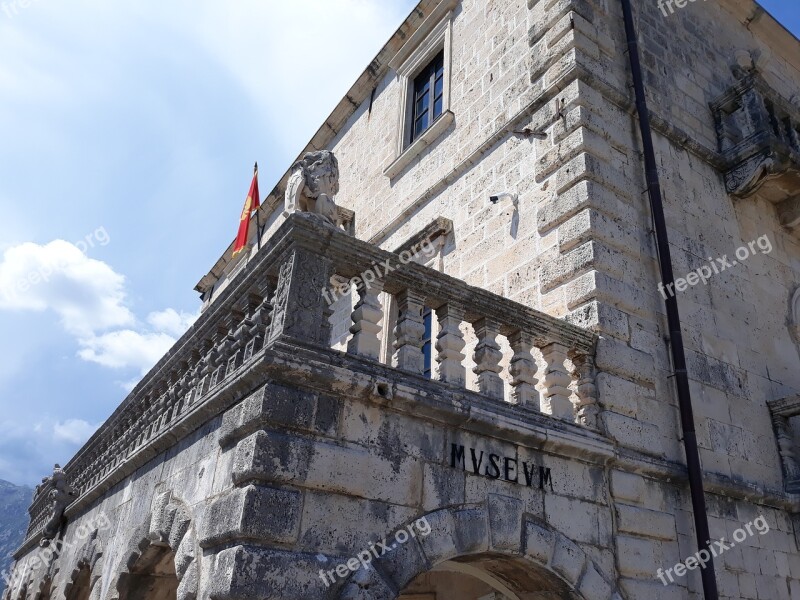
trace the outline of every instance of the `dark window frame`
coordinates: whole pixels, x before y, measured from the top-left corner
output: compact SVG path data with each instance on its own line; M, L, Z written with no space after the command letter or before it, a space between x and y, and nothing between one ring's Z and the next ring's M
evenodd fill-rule
M411 85L411 112L409 140L409 144L413 143L441 117L444 112L444 96L445 80L444 66L445 52L442 48L434 57L414 78Z

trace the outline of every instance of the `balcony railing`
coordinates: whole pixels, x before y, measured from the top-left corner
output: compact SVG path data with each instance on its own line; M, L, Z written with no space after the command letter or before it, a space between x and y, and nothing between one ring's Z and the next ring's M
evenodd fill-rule
M595 334L418 264L401 261L399 256L354 238L311 214L292 214L194 324L148 374L64 469L80 504L91 501L136 466L148 461L225 408L211 404L221 397L237 386L240 393L249 391L248 373L278 344L311 347L339 355L343 352L331 349L331 309L325 294L335 276L349 280L360 277L346 354L377 362L382 344L380 292L391 294L399 307L390 364L399 377L421 376L423 368L423 308L429 308L438 320L434 377L440 386L464 388L466 380L464 323L470 323L476 339L471 362L478 392L497 401L514 403L594 429L597 425L594 358ZM30 509L31 523L23 549L41 538L44 525L53 516L46 489L40 489ZM497 339L504 335L511 349L506 373L502 373L503 353ZM364 272L376 272L375 265L391 266L382 279L363 277Z

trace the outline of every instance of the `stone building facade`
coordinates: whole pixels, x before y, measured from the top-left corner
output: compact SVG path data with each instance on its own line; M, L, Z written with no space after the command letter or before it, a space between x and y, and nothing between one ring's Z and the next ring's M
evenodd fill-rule
M7 599L203 599L642 600L701 598L698 569L674 569L696 549L662 297L679 294L712 537L729 545L715 560L720 599L800 599L800 464L796 458L800 429L800 43L752 1L638 3L634 6L678 287L660 288L620 6L616 0L422 0L310 141L306 151L333 150L339 171L335 219L296 211L286 191L318 196L293 166L263 203L261 244L232 261L230 247L199 284L205 312L70 462L42 484L33 502L28 537L20 550ZM421 119L429 72L428 120ZM354 276L371 283L343 291Z

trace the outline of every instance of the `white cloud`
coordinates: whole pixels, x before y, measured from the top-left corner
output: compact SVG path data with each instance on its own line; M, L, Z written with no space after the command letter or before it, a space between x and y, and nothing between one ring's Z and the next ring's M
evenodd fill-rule
M0 263L0 310L33 311L52 311L58 315L65 330L76 337L81 348L77 354L81 359L115 369L135 369L142 375L159 360L199 315L178 311L173 308L152 312L146 318L150 330L137 325L134 315L126 305L125 278L104 262L89 258L73 244L59 239L44 245L28 242L6 249ZM128 382L122 387L130 387Z
M113 369L136 368L143 375L168 351L177 340L199 316L199 312L193 314L169 308L164 310L151 312L145 319L154 331L145 332L128 329L114 331L79 340L82 347L78 354L83 360L94 362ZM129 392L138 383L138 379L119 382L122 388Z
M76 335L89 335L96 331L113 327L131 325L135 317L125 305L124 279L104 262L89 258L74 245L62 240L56 240L44 245L27 242L7 249L3 254L0 264L0 310L41 311L50 310L59 315L63 327L69 332Z
M179 312L171 308L161 311L151 312L147 318L147 322L156 330L165 332L177 337L181 336L199 317L199 313L193 313Z
M176 342L175 338L165 333L152 332L142 333L128 329L108 333L79 340L83 348L78 353L79 357L87 361L94 362L113 369L136 368L144 375L171 347Z
M100 425L92 425L81 419L68 419L63 422L56 422L53 426L53 433L56 440L63 441L76 445L84 444Z

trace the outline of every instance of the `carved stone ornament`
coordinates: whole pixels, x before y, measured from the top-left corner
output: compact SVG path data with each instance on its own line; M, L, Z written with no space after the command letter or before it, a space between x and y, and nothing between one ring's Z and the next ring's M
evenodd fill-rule
M51 540L57 536L61 526L64 512L66 508L72 501L76 495L75 490L68 484L66 474L57 463L54 467L53 475L42 485L51 485L52 487L48 495L51 505L52 514L45 524L43 531L43 537L40 545L45 546Z
M800 463L796 454L797 445L790 422L791 419L800 415L800 395L768 401L768 406L770 411L778 449L783 469L785 490L790 493L800 493Z
M736 82L725 94L710 105L714 115L719 149L725 161L724 178L727 192L738 198L747 198L757 194L775 205L781 224L795 234L800 233L800 127L800 111L795 103L785 100L765 82L754 65L750 53L738 52L736 64L732 68Z
M340 225L340 215L333 198L339 192L339 172L337 160L333 153L327 150L306 153L301 160L293 165L292 173L287 184L285 195L285 214L290 214L298 211L315 213L320 215L327 221L336 226Z

